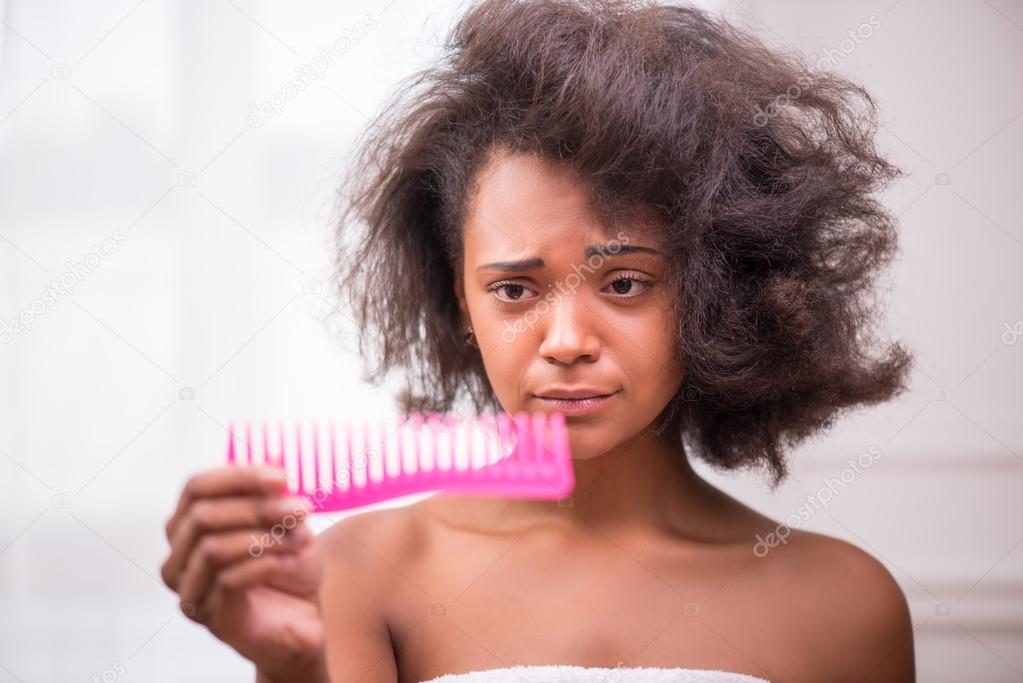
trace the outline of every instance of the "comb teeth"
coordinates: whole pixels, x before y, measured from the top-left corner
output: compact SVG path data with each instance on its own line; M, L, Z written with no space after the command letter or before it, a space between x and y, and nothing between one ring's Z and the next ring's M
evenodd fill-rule
M270 464L281 468L288 476L288 493L309 498L313 513L350 509L411 494L431 491L553 499L567 495L575 487L565 419L561 413L484 413L466 418L447 413L430 412L385 420L308 421L276 422L243 420L229 423L228 463L238 464Z

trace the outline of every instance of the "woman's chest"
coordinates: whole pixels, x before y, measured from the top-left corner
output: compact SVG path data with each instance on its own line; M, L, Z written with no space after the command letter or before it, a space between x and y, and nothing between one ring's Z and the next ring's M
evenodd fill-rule
M416 564L406 568L400 597L392 603L390 619L401 683L418 683L444 674L525 664L570 664L592 667L638 666L713 669L765 676L765 661L777 659L779 648L793 650L794 643L784 641L784 629L770 628L786 621L776 610L775 598L764 596L753 553L720 551L677 556L659 549L631 546L606 539L557 552L541 538L459 547L436 546Z

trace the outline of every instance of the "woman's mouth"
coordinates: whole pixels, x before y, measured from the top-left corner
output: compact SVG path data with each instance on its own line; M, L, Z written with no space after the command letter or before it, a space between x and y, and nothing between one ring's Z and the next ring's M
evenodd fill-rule
M543 404L548 410L560 412L567 416L575 416L591 414L606 405L618 392L609 394L575 398L554 398L542 396L533 396L536 400Z

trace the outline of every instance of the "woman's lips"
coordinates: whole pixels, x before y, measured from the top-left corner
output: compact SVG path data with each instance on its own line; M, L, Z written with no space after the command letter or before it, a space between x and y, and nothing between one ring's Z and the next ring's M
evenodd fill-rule
M543 404L551 411L557 411L562 413L567 416L587 415L600 409L608 403L618 392L606 395L589 397L577 399L563 399L547 398L540 396L536 396L535 399Z

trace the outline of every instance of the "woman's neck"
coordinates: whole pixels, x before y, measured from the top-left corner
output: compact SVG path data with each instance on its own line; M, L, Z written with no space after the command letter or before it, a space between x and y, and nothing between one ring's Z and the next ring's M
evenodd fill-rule
M596 457L573 460L576 484L572 493L560 501L463 495L444 496L442 506L445 520L455 525L485 532L519 533L536 524L548 524L569 533L586 535L607 531L665 532L697 543L717 542L729 534L726 525L743 506L705 481L692 468L683 447L646 432Z

